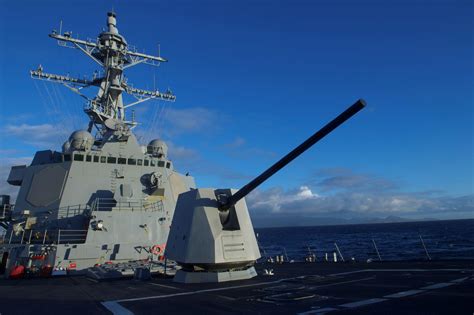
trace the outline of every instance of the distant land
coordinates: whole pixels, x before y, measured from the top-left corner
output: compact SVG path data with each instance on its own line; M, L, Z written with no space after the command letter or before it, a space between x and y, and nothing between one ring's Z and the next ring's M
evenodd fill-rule
M346 225L369 224L397 223L410 222L448 221L459 220L470 220L474 218L455 218L451 219L425 218L419 218L415 219L396 216L390 216L374 218L352 218L346 219L331 217L320 217L322 218L309 217L301 219L301 217L295 218L288 216L282 217L273 217L265 219L265 217L252 218L253 223L255 228L266 228L289 227L316 226Z

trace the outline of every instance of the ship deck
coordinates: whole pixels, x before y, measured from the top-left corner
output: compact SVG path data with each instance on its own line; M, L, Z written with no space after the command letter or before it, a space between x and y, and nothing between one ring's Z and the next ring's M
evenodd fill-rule
M392 314L472 314L474 310L474 260L458 261L351 263L287 263L279 265L257 265L258 277L249 280L214 284L175 284L171 278L155 277L147 281L124 279L109 281L98 281L81 276L40 279L0 280L0 311L2 315L15 314L112 314L187 313L207 314L236 313L369 314L387 313ZM275 276L262 276L262 269L273 269Z

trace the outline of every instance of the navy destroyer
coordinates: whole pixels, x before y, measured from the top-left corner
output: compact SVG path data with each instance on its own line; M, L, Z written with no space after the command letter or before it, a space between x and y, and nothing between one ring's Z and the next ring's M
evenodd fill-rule
M146 146L141 146L131 130L136 126L135 118L126 119L126 108L155 97L171 101L176 98L169 92L147 91L134 88L124 80L123 70L139 63L161 64L165 59L128 50L126 41L118 32L114 13L109 13L107 19L108 30L100 34L96 42L74 39L69 33L53 32L50 36L66 46L76 47L104 68L104 74L91 80L80 79L46 73L40 68L30 73L33 78L61 83L80 95L82 87L97 86L99 90L96 97L89 100L85 110L90 119L87 130L75 131L63 146L62 152L39 151L30 166L12 167L8 182L21 187L14 207L7 196L2 197L2 225L7 228L1 249L3 253L1 269L7 277L18 279L0 281L0 313L5 314L147 314L151 312L220 314L225 313L293 313L306 314L345 313L471 314L474 295L474 272L471 260L444 261L374 262L318 262L313 255L307 262L288 262L283 259L262 261L244 197L259 185L363 108L365 104L361 99L265 171L239 190L204 188L196 188L192 177L177 173L167 155L166 143L155 139ZM125 278L119 281L104 281L80 275L96 265L111 265L133 261L160 261L164 254L182 267L174 278L166 274L145 277ZM130 93L137 97L136 103L124 104L121 93ZM48 277L75 273L76 277Z
M2 196L1 213L1 223L6 230L1 247L3 253L1 267L8 277L15 266L22 266L32 273L59 274L81 272L94 265L143 260L159 260L163 254L178 195L195 186L193 177L183 175L174 170L173 163L168 158L167 144L157 138L146 145L140 144L132 131L137 125L134 115L126 115L129 108L151 99L156 99L173 102L176 98L170 91L146 90L134 87L125 79L124 70L140 64L158 65L167 61L163 57L140 53L129 48L126 40L118 31L115 13L107 13L106 30L99 34L96 41L84 40L72 37L70 32L53 31L49 36L62 46L76 48L102 68L90 80L44 72L42 65L30 73L32 78L61 84L88 100L84 109L90 120L88 126L83 130L74 131L63 145L61 153L49 150L36 152L30 166L22 165L12 167L8 180L9 185L20 186L15 205L10 204L9 196ZM97 87L97 94L91 99L82 92L88 87ZM127 93L135 97L135 101L125 104L122 94Z

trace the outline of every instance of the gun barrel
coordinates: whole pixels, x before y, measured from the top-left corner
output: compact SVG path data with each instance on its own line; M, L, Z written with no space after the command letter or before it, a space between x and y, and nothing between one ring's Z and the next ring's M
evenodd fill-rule
M235 205L239 200L243 198L257 187L300 155L319 141L354 115L366 106L366 102L360 98L359 100L330 122L285 156L278 161L253 180L244 186L234 194L228 198L226 203L220 206L220 210L226 210Z

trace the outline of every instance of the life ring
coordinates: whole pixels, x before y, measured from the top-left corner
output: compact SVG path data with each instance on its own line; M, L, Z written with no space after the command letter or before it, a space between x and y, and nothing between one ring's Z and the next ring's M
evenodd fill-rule
M162 255L164 250L164 245L154 245L151 249L152 254L157 255Z

